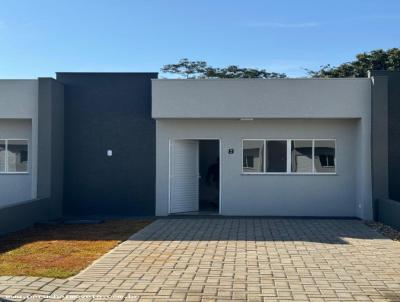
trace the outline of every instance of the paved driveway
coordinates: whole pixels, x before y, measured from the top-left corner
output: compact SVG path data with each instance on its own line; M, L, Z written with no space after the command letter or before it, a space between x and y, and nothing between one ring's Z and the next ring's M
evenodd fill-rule
M353 220L252 219L217 219L186 219L159 219L100 259L87 269L71 279L61 280L26 277L0 277L0 295L25 295L29 294L50 295L56 300L63 298L73 299L75 295L96 295L97 300L111 301L111 294L113 299L133 301L139 300L180 301L244 300L257 301L400 301L400 243L386 239L359 221ZM80 301L92 300L92 297L81 297ZM9 300L17 300L17 296Z

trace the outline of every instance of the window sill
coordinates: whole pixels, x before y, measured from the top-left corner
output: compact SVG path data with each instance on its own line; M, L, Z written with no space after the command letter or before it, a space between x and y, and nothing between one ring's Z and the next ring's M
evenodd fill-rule
M241 175L248 176L248 175L253 176L251 175L264 176L336 176L339 174L335 172L336 173L279 173L281 172L273 173L246 173L242 172Z
M3 175L28 175L31 173L27 172L0 172L0 176Z

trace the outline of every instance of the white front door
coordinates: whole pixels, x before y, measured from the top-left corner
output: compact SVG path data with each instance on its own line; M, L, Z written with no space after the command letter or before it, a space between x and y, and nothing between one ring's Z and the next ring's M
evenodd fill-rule
M199 144L197 140L175 140L171 142L170 158L170 163L171 167L170 172L170 213L178 213L194 211L198 211L199 205Z

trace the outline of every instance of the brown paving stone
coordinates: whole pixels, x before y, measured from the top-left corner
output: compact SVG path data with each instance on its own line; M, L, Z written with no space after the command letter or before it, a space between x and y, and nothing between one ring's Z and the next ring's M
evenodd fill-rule
M359 221L353 220L303 219L265 219L261 218L189 219L160 219L142 230L107 254L75 277L65 280L31 277L0 277L0 297L21 293L27 294L92 295L104 296L115 295L109 298L99 298L94 301L121 301L117 296L131 295L126 301L310 301L400 301L400 244L383 237ZM82 297L81 301L91 300Z

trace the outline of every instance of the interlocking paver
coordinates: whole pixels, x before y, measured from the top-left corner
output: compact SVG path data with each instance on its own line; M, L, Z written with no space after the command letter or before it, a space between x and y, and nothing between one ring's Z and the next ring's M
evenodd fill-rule
M224 218L174 218L157 220L105 255L91 266L76 276L66 280L32 277L0 277L0 297L13 301L24 300L20 296L43 295L43 299L34 297L38 300L58 301L63 298L69 301L274 301L400 301L400 244L384 237L357 220L311 219Z

